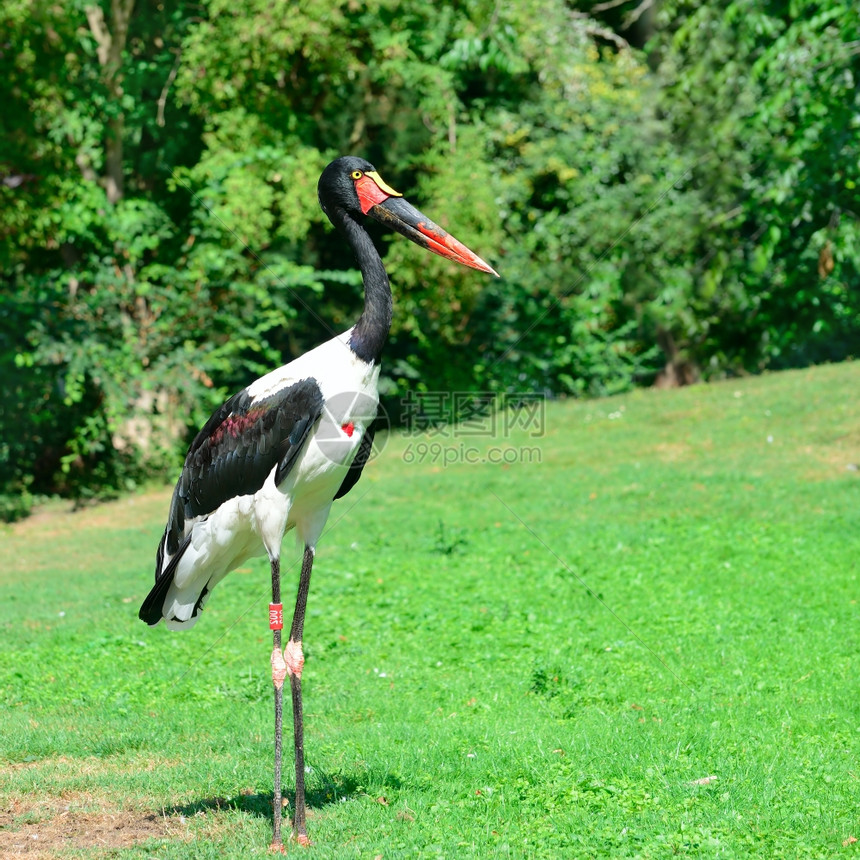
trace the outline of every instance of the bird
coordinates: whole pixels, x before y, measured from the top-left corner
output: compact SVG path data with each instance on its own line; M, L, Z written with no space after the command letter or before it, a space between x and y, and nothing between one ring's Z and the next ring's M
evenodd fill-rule
M190 444L169 508L166 526L156 552L155 583L139 610L139 618L152 627L163 622L171 631L193 628L218 582L251 557L267 555L272 576L268 623L273 636L271 658L275 722L272 850L283 851L281 782L283 687L289 677L293 715L295 774L294 837L301 846L310 844L306 823L304 745L301 678L304 662L302 643L305 612L316 547L334 501L351 491L371 455L378 404L380 361L392 321L394 300L382 259L362 222L368 217L399 233L421 247L467 267L498 276L491 266L409 203L384 181L371 162L354 155L334 159L320 174L317 202L352 250L363 279L364 306L354 326L251 383L217 408ZM295 605L286 646L282 646L283 613L280 562L283 536L293 529L303 551Z

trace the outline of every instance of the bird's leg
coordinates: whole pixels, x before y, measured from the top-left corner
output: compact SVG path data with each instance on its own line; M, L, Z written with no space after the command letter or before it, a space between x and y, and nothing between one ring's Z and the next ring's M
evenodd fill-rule
M273 839L270 848L275 851L283 851L281 832L282 806L281 785L282 735L282 718L283 684L287 673L287 669L281 647L281 630L283 626L283 612L280 600L280 563L278 557L271 559L272 589L272 602L269 609L270 627L273 632L273 648L271 660L275 707L275 752L273 806Z
M306 545L304 552L297 597L290 635L285 654L287 670L290 677L294 723L295 760L296 776L294 825L298 844L309 845L305 820L305 803L302 696L301 689L301 677L304 661L302 649L303 626L311 573L314 557L314 548Z

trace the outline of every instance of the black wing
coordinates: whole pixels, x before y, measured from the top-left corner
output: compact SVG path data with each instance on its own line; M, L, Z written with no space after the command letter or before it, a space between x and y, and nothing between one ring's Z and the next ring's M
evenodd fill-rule
M156 568L156 580L155 585L143 602L138 614L139 618L151 626L156 625L163 617L163 605L169 589L173 582L175 570L191 540L191 534L185 537L163 572L161 570L163 559L162 542L159 545Z
M355 457L339 489L334 498L336 500L347 494L355 485L359 479L362 471L371 456L373 443L376 429L375 424L371 424L368 428L360 444Z
M229 399L212 415L191 444L172 501L166 531L166 551L171 555L175 553L183 539L186 519L210 514L229 499L258 492L273 469L278 468L276 479L279 483L288 472L313 426L323 411L324 399L316 380L308 377L264 398L252 399L246 389Z

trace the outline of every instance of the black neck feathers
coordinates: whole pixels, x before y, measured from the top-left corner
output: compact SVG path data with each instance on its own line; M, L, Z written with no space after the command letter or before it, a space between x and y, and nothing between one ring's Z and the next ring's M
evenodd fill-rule
M354 253L363 277L365 299L363 312L353 329L348 345L360 359L369 363L378 361L388 336L393 313L391 292L388 277L380 257L368 233L343 209L338 208L330 215L332 222L345 233Z

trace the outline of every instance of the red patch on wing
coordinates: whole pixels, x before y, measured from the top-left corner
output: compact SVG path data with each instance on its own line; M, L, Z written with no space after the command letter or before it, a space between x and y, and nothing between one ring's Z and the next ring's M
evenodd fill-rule
M375 205L379 204L390 198L390 195L383 191L371 177L365 174L354 182L359 199L362 211L365 215Z
M354 430L354 425L351 421L346 424L342 425L342 429L345 434L349 437L353 436Z
M244 414L231 414L213 431L209 438L209 445L216 448L227 435L235 439L259 421L267 410L262 407L253 407Z

